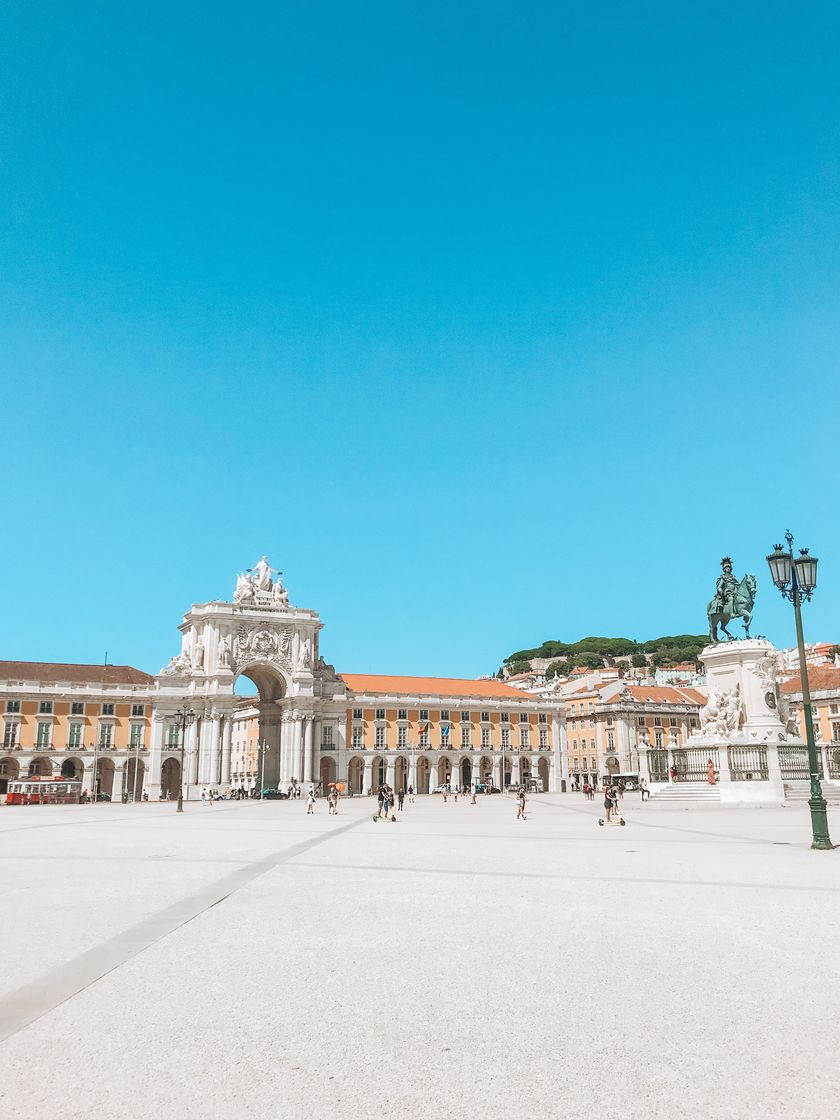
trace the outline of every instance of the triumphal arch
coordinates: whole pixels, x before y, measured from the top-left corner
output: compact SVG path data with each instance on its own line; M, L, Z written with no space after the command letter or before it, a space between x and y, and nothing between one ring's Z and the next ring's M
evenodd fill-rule
M232 600L193 605L180 623L181 648L156 677L148 794L153 799L160 796L162 782L171 788L180 776L182 722L185 731L183 753L187 784L226 785L231 781L231 752L234 724L244 702L233 691L239 676L250 678L259 694L247 704L258 711L258 739L265 784L273 786L318 778L322 743L327 743L334 760L337 745L343 742L347 699L346 686L319 654L319 637L322 625L317 611L293 606L280 576L263 557L254 568L238 575Z

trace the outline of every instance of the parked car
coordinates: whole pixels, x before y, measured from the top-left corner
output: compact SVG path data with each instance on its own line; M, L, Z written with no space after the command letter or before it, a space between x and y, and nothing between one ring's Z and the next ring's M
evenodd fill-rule
M288 799L289 795L288 792L278 789L267 788L262 791L263 799L273 800L282 799Z
M446 784L440 784L436 786L430 791L434 794L449 792L450 787Z
M101 792L101 791L96 794L96 802L111 802L111 795L106 792Z

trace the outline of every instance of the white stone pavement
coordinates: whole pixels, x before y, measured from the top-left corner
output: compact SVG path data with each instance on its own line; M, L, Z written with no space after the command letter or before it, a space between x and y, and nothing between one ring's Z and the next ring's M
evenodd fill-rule
M370 799L345 800L339 818L328 818L324 803L308 818L303 802L190 806L181 818L171 805L4 808L0 810L0 962L0 1117L114 1117L436 1117L806 1118L837 1115L840 904L840 853L810 852L807 806L749 810L625 802L626 828L600 829L599 807L574 794L532 796L527 822L516 822L513 801L420 798L396 824L372 822ZM840 813L830 812L830 824L840 841Z

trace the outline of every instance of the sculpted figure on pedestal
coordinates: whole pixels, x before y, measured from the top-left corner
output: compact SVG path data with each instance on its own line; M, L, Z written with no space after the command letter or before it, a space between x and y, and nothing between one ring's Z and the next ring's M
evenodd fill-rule
M278 579L274 582L273 595L274 606L281 607L289 607L289 593L283 586L281 579L278 574Z
M297 668L301 670L309 667L311 658L311 645L308 638L304 638L300 643L297 660Z
M255 590L254 585L250 577L244 573L240 573L237 577L237 581L233 599L235 603L252 602L255 600Z
M191 668L190 658L185 651L171 658L168 664L160 671L160 675L179 675L188 673Z
M720 640L717 631L719 625L728 640L735 640L727 629L727 624L734 618L742 618L746 637L748 638L756 589L755 575L745 575L739 583L732 571L732 559L725 556L721 562L723 572L717 579L715 595L707 607L711 641L716 643Z
M230 667L231 659L231 652L230 639L226 637L222 637L219 644L217 656L217 660L219 668L226 668Z

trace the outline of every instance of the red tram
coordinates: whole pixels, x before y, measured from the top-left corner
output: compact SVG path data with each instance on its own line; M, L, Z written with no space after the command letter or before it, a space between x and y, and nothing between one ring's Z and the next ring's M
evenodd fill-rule
M19 804L25 805L38 804L76 804L80 802L82 782L57 778L40 778L36 777L31 779L10 781L6 795L6 805Z

